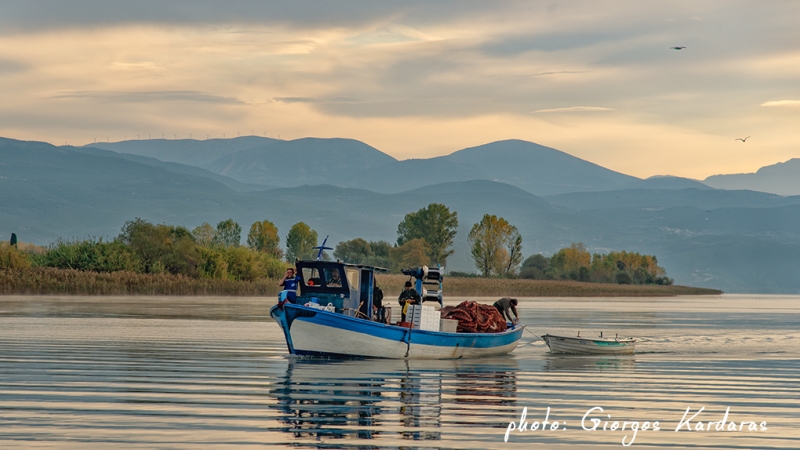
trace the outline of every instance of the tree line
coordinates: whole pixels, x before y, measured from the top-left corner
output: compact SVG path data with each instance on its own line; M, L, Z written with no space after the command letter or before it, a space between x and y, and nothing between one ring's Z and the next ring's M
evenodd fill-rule
M138 218L124 223L119 235L111 240L95 239L69 241L61 240L37 251L18 251L15 234L9 244L0 245L0 268L37 266L98 272L126 271L147 274L178 274L191 277L251 281L264 278L280 278L287 264L299 259L313 259L317 257L318 233L302 221L294 224L287 234L282 249L278 228L269 219L253 223L242 246L242 227L230 218L215 225L204 223L190 231L186 227L152 223ZM543 279L628 284L672 284L654 257L625 251L591 255L582 244L573 244L549 257L537 254L523 260L521 236L517 228L500 216L486 214L472 226L467 236L471 255L479 274L484 277ZM403 267L446 266L459 225L458 214L442 204L432 203L417 211L406 214L397 227L397 242L370 241L360 238L338 242L332 256L344 262L382 267L398 273ZM468 274L450 272L455 276Z

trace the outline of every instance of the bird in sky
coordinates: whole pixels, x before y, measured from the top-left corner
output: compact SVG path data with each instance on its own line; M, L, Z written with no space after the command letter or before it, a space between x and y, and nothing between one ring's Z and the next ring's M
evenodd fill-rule
M687 48L684 46L674 46L676 47L671 47L671 49L676 50L681 50Z
M746 142L747 138L748 140L750 136L748 136L744 138L735 138L735 140L739 140L743 142L743 143Z

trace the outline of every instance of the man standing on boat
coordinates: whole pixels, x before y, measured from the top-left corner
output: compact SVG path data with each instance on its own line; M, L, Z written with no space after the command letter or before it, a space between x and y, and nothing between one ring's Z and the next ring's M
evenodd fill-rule
M398 302L402 308L401 321L406 322L406 316L409 304L420 304L421 298L420 294L412 287L411 281L405 281L404 289L399 296Z
M516 308L518 304L518 300L515 298L509 298L505 297L507 298L502 298L494 303L494 307L498 310L503 318L516 324L519 320L519 315ZM513 311L514 319L510 316Z
M283 279L279 282L279 286L283 286L283 292L286 292L281 297L281 301L285 301L287 300L291 303L295 303L296 297L296 293L299 280L300 282L300 277L295 275L295 268L288 268L285 274Z

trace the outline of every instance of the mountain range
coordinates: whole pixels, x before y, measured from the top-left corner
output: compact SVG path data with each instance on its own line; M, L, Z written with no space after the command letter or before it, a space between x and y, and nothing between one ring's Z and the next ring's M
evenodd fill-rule
M465 236L471 226L487 213L500 215L520 229L525 256L536 253L551 254L573 242L582 242L593 252L625 250L657 255L660 263L679 284L719 288L729 292L800 293L800 196L783 196L754 191L714 189L699 181L673 177L655 177L644 180L621 174L546 147L522 141L503 141L462 150L444 157L399 161L365 144L347 139L305 139L288 142L251 137L217 141L221 147L216 158L209 144L199 150L203 157L192 158L193 147L204 141L155 141L167 156L147 147L149 140L81 147L56 147L45 143L0 139L0 237L16 232L21 240L44 245L58 238L115 237L124 222L135 217L190 227L234 218L246 231L254 221L268 219L276 223L283 236L292 224L302 220L335 243L357 237L394 242L398 224L406 214L434 202L443 203L458 213L460 224L448 270L474 270Z
M794 158L787 161L760 168L757 172L744 174L715 175L705 179L704 183L709 186L720 189L746 189L773 193L781 195L800 195L800 158Z

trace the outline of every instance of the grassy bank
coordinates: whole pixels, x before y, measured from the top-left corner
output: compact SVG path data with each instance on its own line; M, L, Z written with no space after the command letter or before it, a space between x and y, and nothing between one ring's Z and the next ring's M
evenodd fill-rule
M120 272L106 273L88 272L69 269L41 268L20 268L14 269L0 270L0 294L20 294L43 295L61 294L74 295L182 295L257 296L278 295L278 280L266 279L254 281L235 281L220 279L201 279L169 274L140 274L132 272Z
M628 296L655 297L685 295L720 295L722 291L711 289L672 285L668 286L660 285L629 285L564 281L517 279L475 278L464 278L446 277L444 283L444 296L516 297L617 297ZM386 274L377 276L379 283L388 299L398 295L408 277L403 275L390 275Z
M139 274L131 272L98 273L66 269L44 268L19 268L0 270L0 294L50 295L55 294L80 295L187 295L242 296L275 296L278 292L278 280L236 281L216 279L198 279L180 275L158 274ZM680 286L603 284L569 281L553 281L518 279L449 278L445 278L445 296L518 297L568 297L643 296L710 295L722 294L718 290ZM377 279L388 300L398 295L408 277L401 275L380 274Z

